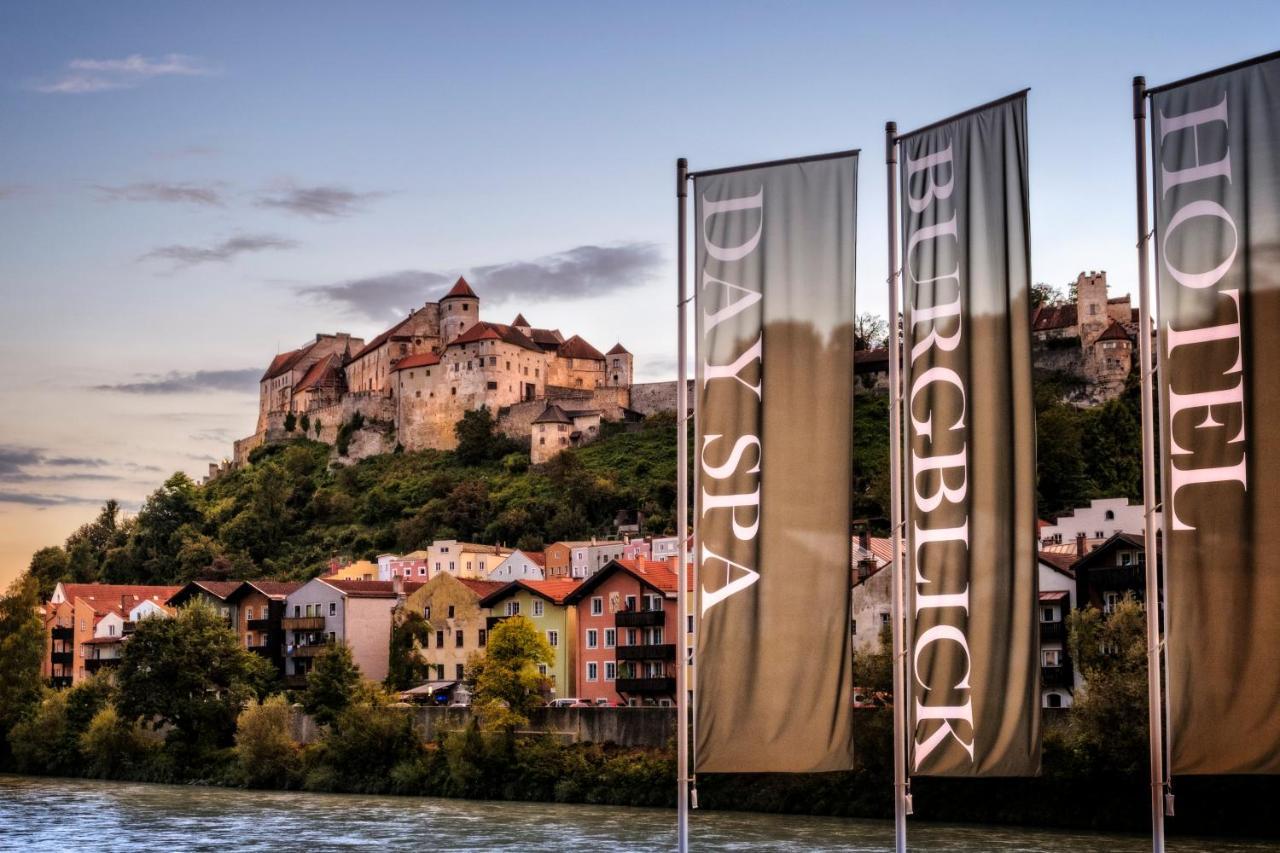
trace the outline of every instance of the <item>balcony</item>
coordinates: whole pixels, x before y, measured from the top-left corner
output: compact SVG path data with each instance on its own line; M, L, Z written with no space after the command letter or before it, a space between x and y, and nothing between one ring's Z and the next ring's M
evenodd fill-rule
M90 658L85 660L85 668L87 672L94 673L103 668L109 668L118 666L121 662L121 658Z
M1141 590L1145 585L1145 573L1141 567L1135 565L1092 568L1088 570L1088 580L1090 584L1099 589L1112 590Z
M53 676L51 679L51 684L54 689L68 688L72 686L72 678L69 674L65 676Z
M1041 666L1041 679L1043 687L1070 687L1074 686L1073 668L1070 660L1064 658L1062 664L1058 666Z
M297 645L293 646L289 656L296 658L310 658L319 655L334 644L328 643L313 643L315 644Z
M74 627L68 627L56 626L51 629L51 638L53 641L70 642L74 639Z
M74 654L69 651L57 652L51 652L51 663L56 665L71 666L74 660Z
M282 626L285 630L306 631L316 631L325 629L325 617L321 616L307 616L303 617L287 617L282 620Z
M637 611L617 611L615 622L617 628L630 628L663 626L665 622L665 611L659 610L641 610Z
M273 626L272 620L268 619L249 619L246 624L246 629L250 631L269 631Z
M1066 636L1066 625L1064 621L1048 622L1040 622L1040 636L1042 640L1059 641L1065 640Z
M615 683L617 692L621 693L642 694L664 694L671 695L675 693L675 678L669 677L657 677L655 678L618 678Z
M136 621L124 621L122 628L122 635L128 635L133 633L136 629Z
M620 661L649 660L656 661L675 661L675 644L654 644L652 645L625 645L616 647L616 659Z
M278 651L278 649L274 647L266 645L255 645L246 647L249 652L257 654L263 657L272 658Z

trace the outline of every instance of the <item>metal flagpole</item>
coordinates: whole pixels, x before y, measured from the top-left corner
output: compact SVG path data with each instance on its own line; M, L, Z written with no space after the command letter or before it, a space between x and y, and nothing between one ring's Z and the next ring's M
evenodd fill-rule
M1146 118L1146 78L1139 76L1133 79L1133 111L1135 135L1139 312L1139 337L1141 389L1143 484L1145 526L1144 532L1149 713L1151 807L1154 853L1165 853L1164 815L1165 769L1163 738L1160 603L1158 580L1159 552L1156 542L1155 506L1157 500L1155 483L1154 408L1149 297L1147 177Z
M906 741L907 729L904 569L905 565L902 552L903 512L901 392L901 342L899 334L899 287L897 228L897 142L895 122L887 122L885 128L887 174L889 346L891 509L891 561L893 693L895 851L906 852L906 819L908 812Z
M689 794L689 705L686 681L687 673L688 640L686 630L688 609L687 568L684 551L688 533L688 415L686 294L686 253L687 159L679 158L676 165L678 242L677 257L677 315L678 341L677 398L677 605L678 665L676 669L677 701L678 852L688 852Z

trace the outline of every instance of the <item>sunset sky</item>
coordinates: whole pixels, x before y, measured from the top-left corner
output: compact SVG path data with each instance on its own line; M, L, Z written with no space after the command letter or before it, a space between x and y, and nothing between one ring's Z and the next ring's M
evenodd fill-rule
M60 542L111 496L131 510L174 469L199 476L254 427L257 379L273 355L326 330L372 336L465 273L481 297L482 317L508 323L516 313L607 348L620 339L635 355L640 381L674 377L674 159L686 155L694 169L861 146L858 309L885 311L883 123L894 118L904 130L1030 85L1033 279L1063 286L1081 270L1106 269L1115 294L1129 291L1134 273L1130 79L1139 72L1154 84L1275 49L1280 7L1275 2L1204 4L1028 3L786 4L58 3L6 3L0 18L0 338L0 585L22 571L36 547Z

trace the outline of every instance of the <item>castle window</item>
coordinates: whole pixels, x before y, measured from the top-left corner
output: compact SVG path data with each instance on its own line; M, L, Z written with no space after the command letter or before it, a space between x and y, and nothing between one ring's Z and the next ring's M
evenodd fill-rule
M537 377L540 375L539 369L535 367L534 372L534 376Z
M421 391L419 391L421 390L415 391L415 397L420 399L421 395Z
M540 437L539 440L539 445L541 446L545 446L545 437Z
M509 360L505 362L505 367L506 371L511 369L511 364Z
M469 305L467 304L463 304L462 309L464 312L469 311Z
M489 366L496 366L497 361L496 356L489 356Z
M498 386L497 382L493 381L489 381L487 384L487 390L497 390Z
M454 388L451 388L451 395L456 396L457 391L456 387L452 387Z
M427 377L431 376L431 371L432 370L428 369L424 372Z

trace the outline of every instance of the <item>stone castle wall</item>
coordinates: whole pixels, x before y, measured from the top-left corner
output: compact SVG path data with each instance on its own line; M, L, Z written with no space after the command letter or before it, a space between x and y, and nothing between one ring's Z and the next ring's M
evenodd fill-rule
M631 386L631 409L645 416L663 412L675 412L677 408L677 399L678 381L667 381L665 382L639 383ZM694 380L690 379L688 383L689 402L692 407L695 387Z

